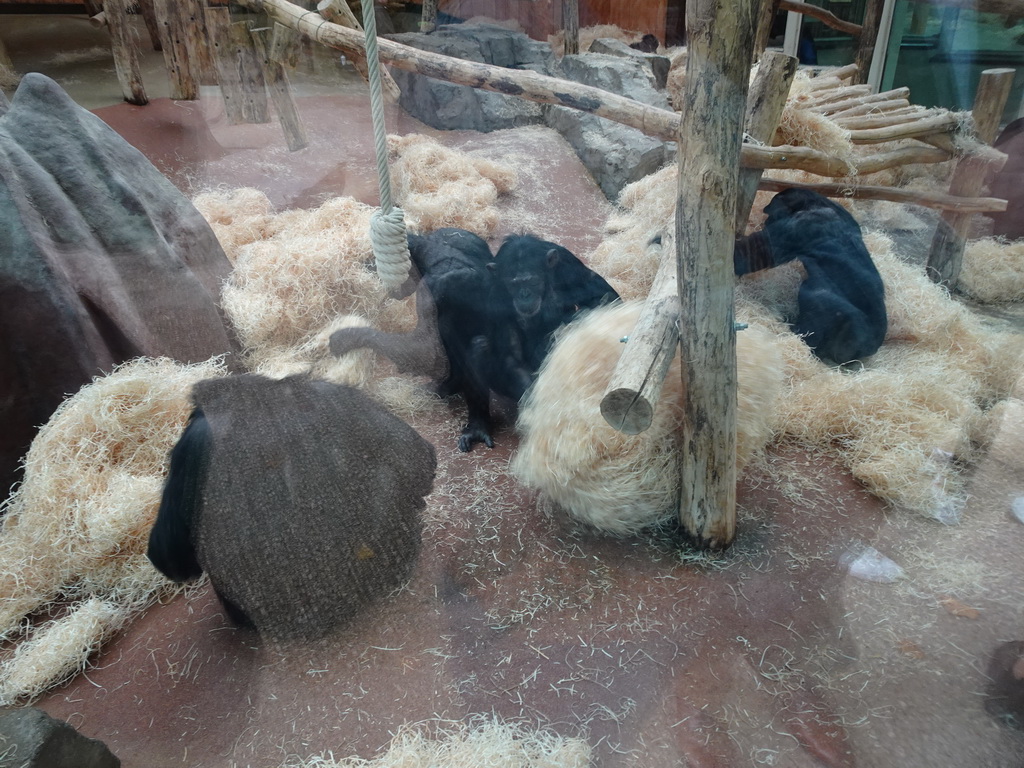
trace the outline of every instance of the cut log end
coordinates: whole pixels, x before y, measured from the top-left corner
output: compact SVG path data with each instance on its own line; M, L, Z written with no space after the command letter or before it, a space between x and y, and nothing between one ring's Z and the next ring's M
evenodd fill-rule
M637 392L631 389L620 388L608 392L602 400L600 408L602 415L611 426L622 433L632 435L640 434L651 426L653 418L653 406Z

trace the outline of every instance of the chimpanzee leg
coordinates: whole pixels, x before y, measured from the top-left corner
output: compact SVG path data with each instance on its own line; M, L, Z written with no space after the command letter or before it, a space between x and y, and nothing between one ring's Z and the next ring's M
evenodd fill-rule
M400 372L439 378L447 372L447 366L440 339L435 304L424 280L417 289L416 302L418 320L416 328L408 333L387 333L367 327L343 328L332 334L329 342L331 353L338 358L355 349L369 348L393 361Z
M802 336L817 357L827 362L842 364L873 354L877 349L871 338L873 331L863 313L830 286L821 286L809 277L801 286L799 294L799 315L793 326L793 331Z

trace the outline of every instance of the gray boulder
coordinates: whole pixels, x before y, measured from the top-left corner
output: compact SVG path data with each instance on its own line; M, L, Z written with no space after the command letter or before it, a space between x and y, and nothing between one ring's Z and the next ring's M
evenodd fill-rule
M650 70L653 77L655 87L659 89L665 89L671 63L669 58L662 55L642 52L617 39L611 38L600 38L593 41L590 47L592 53L604 54L637 61Z
M609 200L616 201L623 187L658 170L673 157L672 145L650 137L637 130L606 119L563 107L550 107L548 114L548 125L561 133L571 146Z
M562 107L549 107L546 124L560 132L569 143L609 200L616 200L623 187L659 169L672 157L672 145L644 134L639 130L587 113ZM562 57L558 73L564 78L625 96L650 105L668 109L666 93L657 89L650 69L637 59L590 53Z
M432 127L446 130L469 129L485 132L542 123L544 119L543 107L536 103L498 93L462 86L395 69L392 73L402 92L401 105L413 116ZM529 68L544 72L552 56L549 47L522 34L496 25L474 24L445 25L430 34L406 33L390 36L392 40L422 50L505 68Z
M66 395L121 362L140 355L167 356L183 362L201 361L235 348L219 309L220 285L231 267L210 227L189 201L141 154L98 118L73 102L55 82L39 74L27 74L0 120L0 424L0 499L6 494L39 424L44 424Z
M0 768L118 768L121 762L102 742L83 736L67 723L53 718L41 710L33 708L22 708L0 713Z

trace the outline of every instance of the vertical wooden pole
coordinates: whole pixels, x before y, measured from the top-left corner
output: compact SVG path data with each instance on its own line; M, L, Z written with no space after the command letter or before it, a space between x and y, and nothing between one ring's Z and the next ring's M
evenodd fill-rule
M422 5L422 14L420 24L420 32L425 33L433 32L436 28L436 21L438 5L438 0L423 0Z
M867 0L862 25L862 29L855 57L857 71L853 78L853 84L866 84L869 77L882 15L884 0Z
M564 32L564 55L577 54L580 52L579 35L579 11L578 0L563 0L562 10L563 14L562 24Z
M281 64L270 59L267 53L270 30L266 29L251 30L255 53L262 65L264 77L281 124L289 150L294 152L308 146L308 138L297 112L286 72Z
M679 178L676 224L680 318L680 349L685 400L681 430L681 494L679 516L681 525L703 547L724 548L734 540L736 525L736 430L737 390L732 259L742 130L756 21L757 0L689 0L687 7L688 56L682 118L679 133Z
M745 122L745 133L754 140L770 146L787 101L789 91L796 73L798 62L796 58L776 51L768 51L763 53L754 81L750 85ZM739 172L739 185L736 210L736 234L743 235L763 171L752 168L741 168Z
M355 17L348 5L346 0L321 0L317 5L317 12L327 21L358 30L363 32L363 26ZM380 66L380 71L383 93L390 103L397 103L402 95L399 87L382 62ZM354 66L365 81L369 81L368 67L364 53L358 55L352 54L350 58Z
M766 49L772 27L778 10L779 0L761 0L760 15L756 32L753 53L753 59L756 60L760 58Z
M927 266L927 272L932 280L951 289L955 288L961 268L966 238L972 214L960 214L944 211L940 219L932 243ZM994 141L1013 81L1015 69L993 69L982 72L972 111L976 136L989 145ZM978 158L969 155L959 159L950 186L950 195L972 197L979 195L989 165Z
M137 105L144 105L149 102L143 85L135 39L128 20L126 0L104 0L104 10L110 35L115 68L125 101Z
M231 124L252 123L264 123L269 121L266 91L261 67L254 50L248 22L230 23L230 11L227 7L206 8L206 17L227 117Z
M195 100L199 95L197 79L189 45L190 37L190 29L184 16L188 11L184 4L171 0L154 0L154 6L163 44L163 51L170 81L170 98L178 100Z
M162 43L158 23L154 6L154 0L138 0L140 11L149 35L152 46L154 51L162 51Z

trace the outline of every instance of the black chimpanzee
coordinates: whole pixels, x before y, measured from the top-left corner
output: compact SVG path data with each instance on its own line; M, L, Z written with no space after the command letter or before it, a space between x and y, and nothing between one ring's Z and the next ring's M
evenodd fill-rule
M156 568L176 582L190 581L205 572L232 620L269 636L315 638L336 628L409 578L421 545L421 515L434 478L437 462L433 447L418 433L364 393L354 388L295 375L278 381L250 374L200 381L192 389L193 411L188 425L172 452L159 512L150 533L147 555Z
M794 332L804 337L816 356L824 361L841 364L873 355L885 340L887 324L883 282L865 246L859 224L844 208L812 190L790 188L776 195L765 208L767 219L761 230L737 240L734 252L735 275L742 275L800 259L808 275L799 289L798 316L791 323Z
M566 248L530 235L513 235L506 238L495 257L497 273L502 283L508 290L522 336L523 358L531 373L536 373L548 352L553 332L570 321L580 310L591 309L619 298L617 292L599 275L588 268Z
M518 401L531 382L531 371L523 364L522 346L511 299L493 270L491 251L485 241L469 231L447 227L424 235L408 235L411 260L421 279L416 294L418 327L409 334L388 334L369 328L346 328L331 334L330 349L337 357L357 348L368 347L392 360L402 371L442 378L437 391L443 396L462 394L467 404L468 420L457 445L461 451L469 451L477 441L492 447L490 408L490 392Z

